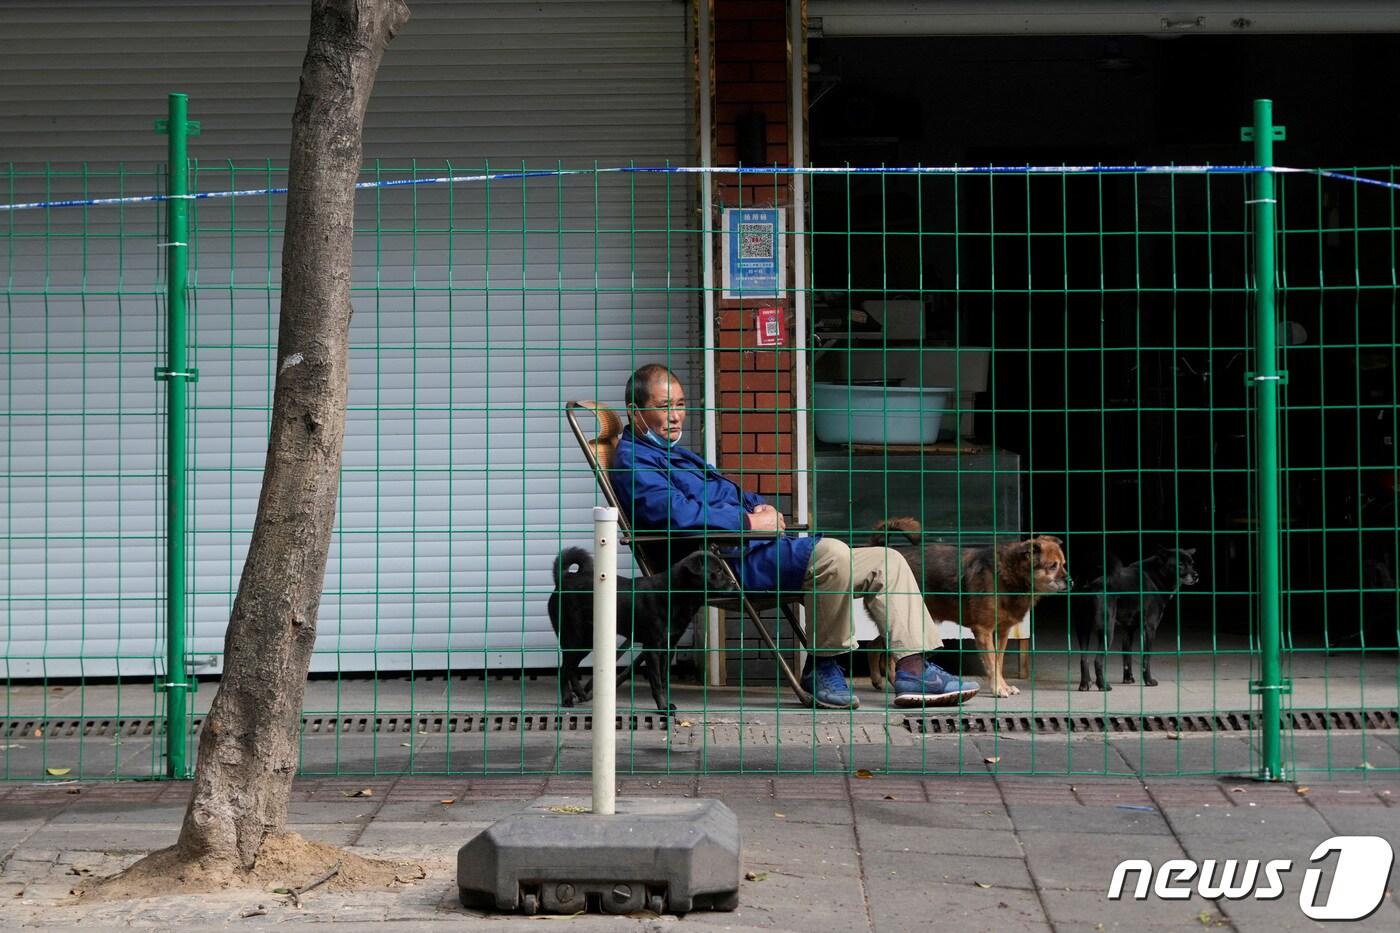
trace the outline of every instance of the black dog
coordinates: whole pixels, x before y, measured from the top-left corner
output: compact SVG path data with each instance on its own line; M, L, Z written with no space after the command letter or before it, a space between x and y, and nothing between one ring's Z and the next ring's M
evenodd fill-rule
M632 667L641 663L658 709L675 711L675 705L666 703L661 676L666 666L662 649L674 649L709 594L735 592L734 582L718 556L702 550L691 553L668 571L638 578L617 577L617 628L627 639L627 646L635 643L643 648L633 663L619 672L619 685L632 676ZM584 548L572 547L564 549L553 564L555 588L548 601L549 618L559 640L562 653L560 674L565 686L564 707L592 697L591 685L585 690L579 668L584 657L593 649L593 558Z
M1155 555L1124 567L1115 558L1108 573L1089 584L1078 599L1074 613L1074 624L1079 648L1082 653L1080 691L1090 690L1090 654L1093 656L1094 679L1099 691L1112 690L1104 676L1104 657L1113 646L1116 629L1123 628L1123 684L1133 684L1132 659L1137 638L1141 637L1143 649L1143 683L1148 686L1158 685L1151 675L1151 654L1156 632L1167 606L1180 587L1193 585L1200 579L1194 562L1195 548L1181 549L1159 548Z

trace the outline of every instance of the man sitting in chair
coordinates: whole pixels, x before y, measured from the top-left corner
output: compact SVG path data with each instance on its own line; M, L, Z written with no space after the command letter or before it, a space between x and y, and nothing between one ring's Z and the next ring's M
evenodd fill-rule
M753 539L743 547L742 559L729 559L746 592L803 592L809 617L815 620L814 656L802 674L802 683L821 708L857 708L841 658L857 646L851 612L853 595L862 595L867 609L896 658L895 703L901 706L953 706L977 694L977 682L960 678L925 660L924 653L941 646L938 627L927 611L916 578L903 556L885 547L852 548L832 538L786 534L783 515L757 495L745 491L696 454L679 445L686 415L684 390L669 368L649 363L634 372L624 389L630 422L618 440L609 478L635 529L696 532L773 531L777 536Z

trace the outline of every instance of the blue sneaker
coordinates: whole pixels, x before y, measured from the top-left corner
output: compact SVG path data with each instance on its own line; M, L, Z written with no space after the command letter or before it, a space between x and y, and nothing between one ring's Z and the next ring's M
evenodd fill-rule
M980 687L976 681L960 678L927 661L921 677L897 671L894 682L895 705L902 707L933 706L955 706L976 695Z
M803 688L813 696L815 705L822 708L839 709L854 709L859 707L859 699L852 693L841 664L836 658L818 658L804 670L801 679Z

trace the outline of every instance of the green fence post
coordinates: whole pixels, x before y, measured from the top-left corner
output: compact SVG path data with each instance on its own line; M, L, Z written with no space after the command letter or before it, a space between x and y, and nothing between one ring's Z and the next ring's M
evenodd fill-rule
M1254 199L1255 239L1256 343L1257 371L1249 376L1256 393L1257 430L1256 435L1258 542L1259 627L1262 659L1262 679L1251 685L1251 692L1262 695L1263 765L1259 778L1276 782L1284 778L1281 748L1281 696L1288 688L1281 676L1280 645L1280 561L1278 411L1278 389L1284 375L1278 370L1275 310L1275 224L1276 216L1275 179L1269 170L1257 174ZM1241 135L1254 143L1255 165L1268 168L1273 164L1273 141L1284 139L1284 128L1273 126L1271 99L1254 100L1254 125Z
M187 751L189 675L185 661L185 634L186 564L185 559L186 383L197 380L197 372L188 368L186 353L186 304L188 236L188 180L187 137L198 134L198 124L187 121L187 94L171 93L168 98L168 119L156 121L156 131L168 134L167 267L168 367L156 369L156 379L168 383L167 518L167 651L165 680L161 686L167 693L166 753L168 777L180 779L190 777Z

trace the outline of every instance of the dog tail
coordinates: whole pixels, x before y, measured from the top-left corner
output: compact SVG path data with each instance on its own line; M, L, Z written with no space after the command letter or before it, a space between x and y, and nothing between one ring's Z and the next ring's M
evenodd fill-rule
M593 569L593 561L591 555L584 549L580 547L567 547L561 551L560 555L555 559L553 566L553 577L556 588L560 586L563 576L581 576L591 580ZM573 565L578 565L576 570L568 570Z
M922 547L922 531L921 524L915 519L911 517L898 517L885 520L876 525L870 540L871 546L884 547L895 546L899 542L890 540L896 532L907 539L909 543L916 547Z

